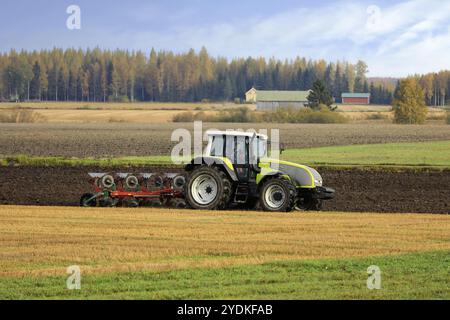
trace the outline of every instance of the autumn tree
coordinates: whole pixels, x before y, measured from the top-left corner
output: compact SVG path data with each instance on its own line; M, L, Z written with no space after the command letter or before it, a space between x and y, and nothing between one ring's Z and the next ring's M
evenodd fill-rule
M356 65L355 70L356 68L356 74L354 88L354 92L360 93L363 92L367 92L368 88L368 85L366 79L366 75L368 71L368 67L366 63L363 61L359 60Z
M423 124L426 118L427 110L425 103L425 97L423 89L420 86L416 78L411 77L400 81L399 88L396 99L394 99L393 104L394 113L395 115L394 120L396 123L407 124Z

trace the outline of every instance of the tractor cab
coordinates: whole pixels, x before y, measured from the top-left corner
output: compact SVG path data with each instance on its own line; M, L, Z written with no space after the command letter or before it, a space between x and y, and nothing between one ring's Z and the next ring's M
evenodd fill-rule
M256 179L256 174L260 171L258 165L261 159L267 157L268 143L268 138L266 135L249 132L231 131L207 131L208 143L203 156L221 159L225 159L231 163L235 171L240 182L247 182Z
M251 176L253 171L259 172L258 165L260 159L267 157L268 142L268 138L266 135L249 132L231 131L208 131L208 144L205 149L204 156L222 159L227 159L239 173L239 181L247 181Z

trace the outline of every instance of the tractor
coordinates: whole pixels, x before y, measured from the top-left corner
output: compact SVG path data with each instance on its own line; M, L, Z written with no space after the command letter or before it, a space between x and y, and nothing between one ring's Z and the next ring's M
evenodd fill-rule
M190 208L210 210L224 209L235 206L272 212L289 212L295 209L300 210L320 210L322 206L322 201L334 198L334 190L323 186L322 177L315 169L302 165L268 157L268 137L262 134L233 131L207 131L208 143L203 156L195 158L184 168L189 174L185 185L184 196Z

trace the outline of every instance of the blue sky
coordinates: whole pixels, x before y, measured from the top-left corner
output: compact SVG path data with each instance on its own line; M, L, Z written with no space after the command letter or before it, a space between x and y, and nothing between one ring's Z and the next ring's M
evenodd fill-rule
M369 64L370 76L398 76L450 69L450 1L429 0L375 1L359 1L231 0L130 0L126 1L110 0L34 0L2 0L0 7L0 51L7 51L12 48L29 50L58 47L86 47L116 48L149 51L152 47L180 52L193 48L198 50L205 45L211 54L229 57L259 56L285 58L300 56L316 59L356 61L361 58ZM81 8L81 30L70 30L66 28L67 7L74 4Z

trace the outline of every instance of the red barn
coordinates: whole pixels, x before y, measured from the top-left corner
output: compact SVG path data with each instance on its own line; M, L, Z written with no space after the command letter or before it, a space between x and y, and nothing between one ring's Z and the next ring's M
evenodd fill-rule
M342 93L342 104L351 104L366 105L370 104L370 93Z

